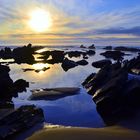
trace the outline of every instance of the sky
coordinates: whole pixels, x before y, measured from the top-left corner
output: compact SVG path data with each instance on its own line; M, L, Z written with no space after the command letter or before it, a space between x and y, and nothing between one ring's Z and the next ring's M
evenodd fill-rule
M136 46L140 46L140 0L0 0L0 45L22 45L30 43L35 44L42 45L77 45L84 44L86 45L93 44L101 46L102 45L121 45ZM42 9L46 11L50 14L51 18L52 24L48 29L43 32L37 32L29 26L30 14L37 9Z

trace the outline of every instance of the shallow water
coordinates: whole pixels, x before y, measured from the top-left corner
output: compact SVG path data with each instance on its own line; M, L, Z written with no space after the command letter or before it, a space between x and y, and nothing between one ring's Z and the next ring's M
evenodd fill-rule
M98 60L104 59L104 57L98 54L106 50L98 49L96 51L96 55L91 56L87 61L90 63L86 66L79 66L69 70L68 72L64 72L60 64L51 65L49 64L45 64L41 63L32 65L24 64L19 65L17 64L11 64L9 65L11 70L10 73L11 78L15 81L18 79L24 79L30 82L30 86L27 90L27 92L21 93L20 92L18 98L13 98L13 101L15 105L15 107L18 107L22 105L33 104L37 106L42 108L44 113L46 123L48 123L69 126L91 127L103 127L104 125L102 119L99 115L96 110L96 107L93 101L92 102L92 97L88 95L81 85L82 81L90 74L99 70L91 66L91 63ZM31 94L30 90L38 88L54 88L56 87L81 87L80 94L79 94L72 96L67 97L53 101L47 101L43 100L39 101L29 101L28 98ZM23 72L23 69L28 68L39 69L44 67L50 67L50 69L49 69L44 72L42 71L38 73L31 71ZM84 49L76 48L71 48L69 47L67 51L74 50L83 50L84 52ZM127 56L124 58L129 59L138 55L134 53L130 56ZM48 48L44 48L46 49L41 49L40 52L50 49ZM76 58L72 60L78 61L76 60L80 60L83 58ZM62 48L65 50L68 48ZM34 57L37 59L37 56ZM56 49L58 48L54 48L52 49Z

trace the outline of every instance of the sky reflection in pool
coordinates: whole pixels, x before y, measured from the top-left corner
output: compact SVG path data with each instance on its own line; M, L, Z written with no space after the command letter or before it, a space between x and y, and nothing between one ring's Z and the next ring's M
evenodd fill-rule
M89 57L88 62L90 63L86 66L79 66L69 70L68 72L64 72L61 66L61 64L56 64L52 65L44 64L41 63L32 65L22 64L21 65L15 64L11 64L10 66L11 70L10 72L10 76L15 80L19 79L19 77L24 79L30 82L30 86L27 93L21 93L18 98L13 98L16 107L23 105L30 104L35 104L35 105L40 107L43 109L46 122L49 123L63 125L70 126L91 127L100 127L104 126L104 124L102 120L98 114L96 110L96 107L92 99L81 86L81 82L90 74L99 70L91 66L91 62L103 59L105 58L99 54L104 51L106 50L98 49L100 50L96 50L96 55ZM30 90L40 88L45 88L66 87L81 87L81 89L81 90L80 94L75 95L56 100L57 101L30 101L26 99L31 95L31 94ZM39 69L45 67L52 67L44 72L38 73L31 71L23 72L22 68L30 68ZM136 53L131 55L131 57L136 56ZM77 59L81 60L81 58L76 58L77 61ZM130 56L125 56L128 57L130 60ZM46 50L45 48L44 51Z

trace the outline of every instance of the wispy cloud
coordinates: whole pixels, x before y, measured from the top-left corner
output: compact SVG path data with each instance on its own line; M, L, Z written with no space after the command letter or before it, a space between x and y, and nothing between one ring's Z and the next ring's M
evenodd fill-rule
M101 41L102 42L107 40L114 41L120 41L124 40L128 42L131 40L136 41L140 35L140 7L139 5L140 3L132 7L123 8L119 9L120 7L113 9L110 7L106 7L110 0L106 1L102 0L47 0L11 0L1 0L0 5L0 24L1 22L0 31L0 40L4 42L10 40L19 42L24 40L27 41L32 40L34 43L37 39L40 43L42 41L47 43L52 41L57 43L61 40L65 42L78 42L80 43L97 41L97 42ZM34 33L28 26L26 22L28 21L28 15L31 10L37 7L47 9L52 14L53 20L53 25L51 29L45 33L39 34ZM118 0L117 3L122 1ZM113 7L116 2L111 6ZM111 10L105 10L109 8ZM126 4L127 6L127 1Z

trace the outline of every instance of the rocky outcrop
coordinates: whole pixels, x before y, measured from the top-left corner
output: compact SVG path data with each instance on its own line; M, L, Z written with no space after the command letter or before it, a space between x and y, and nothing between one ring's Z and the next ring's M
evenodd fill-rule
M3 113L0 117L0 139L10 139L14 138L14 135L28 129L37 123L43 120L43 111L41 109L37 108L34 106L23 106L18 109L6 110L8 111L4 110L0 110L1 113Z
M138 57L132 59L129 61L127 61L127 60L123 62L128 72L133 74L140 75L140 55L136 56Z
M136 48L132 47L134 48L130 47L118 46L120 47L116 47L113 49L119 51L123 51L136 52L140 52L140 49L138 48Z
M31 64L35 63L35 60L33 55L34 51L34 49L33 49L31 44L28 44L27 46L16 48L13 50L13 57L16 63L20 64L23 63Z
M97 61L92 63L92 66L96 68L101 68L107 65L110 65L112 63L111 60L105 59L103 60Z
M69 55L67 56L71 58L74 57L79 57L85 53L81 51L68 51L70 52L66 52L65 55Z
M93 43L92 45L87 48L91 49L95 49L95 45Z
M80 48L87 48L83 45L81 45Z
M99 54L102 55L107 58L109 58L120 61L123 60L123 56L126 54L120 51L106 51L106 52Z
M0 101L11 101L12 97L16 97L19 91L20 92L25 91L26 87L30 86L29 85L29 83L22 79L18 80L14 82L12 82L14 81L10 78L9 73L10 70L8 66L0 65L0 80L1 78L0 83Z
M12 50L9 48L7 47L1 50L0 51L0 58L5 59L9 59L13 58Z
M134 78L130 80L128 78L128 70L126 66L126 65L121 66L123 65L120 63L115 63L117 64L112 64L104 66L97 74L91 74L82 84L86 89L88 93L92 96L97 108L97 110L107 125L110 125L115 123L121 119L128 117L130 117L135 110L140 107L140 101L139 103L140 93L139 95L140 89L140 80Z
M62 63L62 65L61 65L64 71L68 71L68 70L77 66L79 65L74 61L70 60L67 58L65 58Z

